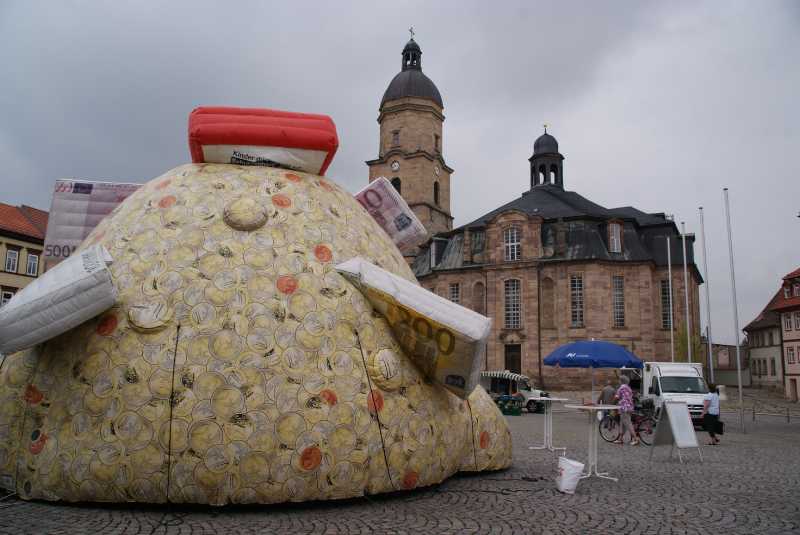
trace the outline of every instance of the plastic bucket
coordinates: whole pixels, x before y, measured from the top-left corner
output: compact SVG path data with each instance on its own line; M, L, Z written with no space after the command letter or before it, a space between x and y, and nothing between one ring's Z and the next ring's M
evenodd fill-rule
M580 479L584 468L584 464L574 460L561 456L558 461L558 475L556 478L556 485L558 490L563 493L574 494L575 490Z

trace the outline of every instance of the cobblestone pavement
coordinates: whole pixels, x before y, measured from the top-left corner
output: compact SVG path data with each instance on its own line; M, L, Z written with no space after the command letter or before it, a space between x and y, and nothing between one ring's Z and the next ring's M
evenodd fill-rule
M649 448L600 444L600 468L620 478L619 483L593 478L581 481L575 495L562 495L554 487L556 458L548 452L527 450L528 443L541 440L542 415L510 417L515 447L513 468L505 471L452 478L440 486L411 492L338 502L252 507L109 506L57 504L21 501L13 497L0 501L0 533L216 534L265 533L355 533L440 534L461 533L566 534L609 533L679 534L700 533L749 534L800 533L800 424L787 424L779 419L761 418L756 424L748 422L747 435L738 431L734 416L726 417L727 431L721 446L703 446L703 464L694 450L684 454L685 464L667 460L670 448L657 447L652 463L648 463ZM568 411L554 414L555 444L568 446L567 456L584 462L586 455L586 416Z

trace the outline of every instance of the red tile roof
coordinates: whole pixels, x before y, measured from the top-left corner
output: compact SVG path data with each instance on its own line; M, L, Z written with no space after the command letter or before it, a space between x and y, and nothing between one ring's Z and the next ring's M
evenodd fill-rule
M19 207L12 206L4 203L0 203L0 231L4 230L39 240L44 240L47 222L47 212L35 209L27 206Z
M783 311L796 308L800 308L800 296L795 295L794 286L800 282L800 280L790 284L791 279L796 279L800 277L800 267L787 275L783 279L784 283L780 289L776 300L772 303L771 310L779 311ZM784 290L787 286L789 289L789 298L785 296Z
M800 277L800 268L799 268L789 273L789 274L783 277L783 280L787 280Z
M32 223L45 235L48 222L49 212L25 205L23 205L18 208L28 219Z

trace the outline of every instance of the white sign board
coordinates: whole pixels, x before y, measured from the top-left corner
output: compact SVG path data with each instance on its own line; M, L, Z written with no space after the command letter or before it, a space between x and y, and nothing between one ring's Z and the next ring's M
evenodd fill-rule
M44 246L44 259L48 268L70 256L100 221L130 195L140 188L142 184L82 181L61 179L56 181L52 200Z
M684 402L670 401L666 401L662 408L662 413L655 430L655 435L652 446L665 445L679 448L679 457L682 463L682 457L680 457L680 449L689 448L700 448L696 435L687 404Z

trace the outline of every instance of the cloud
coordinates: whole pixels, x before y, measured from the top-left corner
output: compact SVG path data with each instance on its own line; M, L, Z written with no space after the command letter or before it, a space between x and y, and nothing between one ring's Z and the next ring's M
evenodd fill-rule
M427 2L294 2L285 4L196 2L47 3L19 1L0 4L0 59L5 75L0 90L0 155L5 172L3 201L47 208L53 180L61 177L144 182L189 159L185 125L190 109L203 104L258 106L329 113L337 123L342 146L328 174L354 192L365 184L368 174L364 161L377 156L377 109L383 92L400 67L400 53L412 24L423 51L423 69L439 87L445 102L444 156L455 170L452 206L459 225L521 194L528 186L527 160L544 121L550 123L565 155L565 185L605 206L634 205L646 210L673 213L697 233L696 206L706 205L715 331L729 341L734 337L727 294L727 256L720 187L731 187L742 325L754 316L772 294L780 276L800 263L792 238L798 230L798 116L800 82L793 51L798 49L800 10L795 2L771 3L769 9L754 3L639 2L635 3Z

